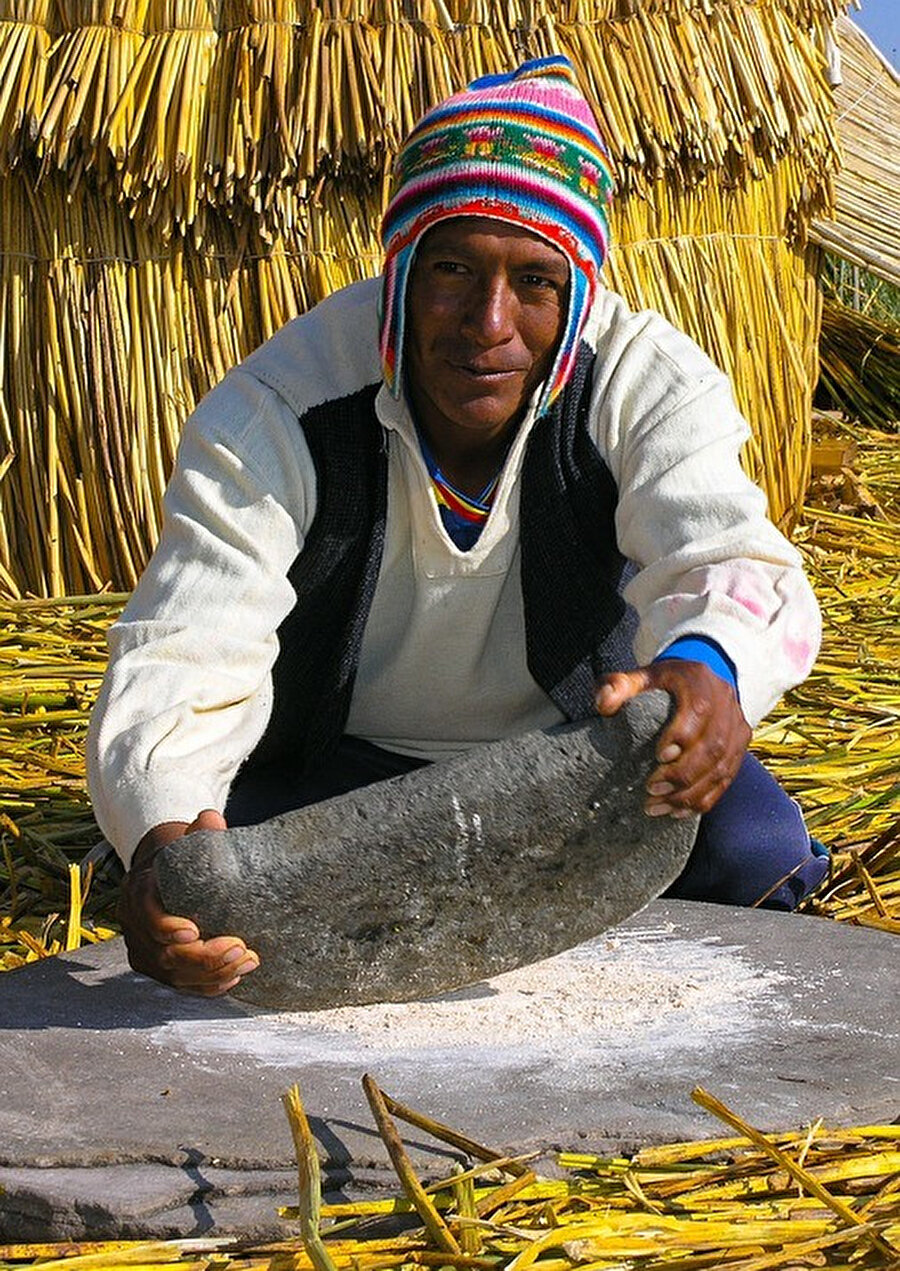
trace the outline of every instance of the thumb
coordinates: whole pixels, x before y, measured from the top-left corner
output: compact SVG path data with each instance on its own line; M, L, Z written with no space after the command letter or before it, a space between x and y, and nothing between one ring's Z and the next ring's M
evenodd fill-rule
M645 667L625 672L612 672L603 677L599 683L596 691L595 702L598 713L603 716L612 716L628 701L651 687L651 678Z
M226 821L222 814L214 809L203 809L185 831L186 834L201 830L223 830L228 828Z

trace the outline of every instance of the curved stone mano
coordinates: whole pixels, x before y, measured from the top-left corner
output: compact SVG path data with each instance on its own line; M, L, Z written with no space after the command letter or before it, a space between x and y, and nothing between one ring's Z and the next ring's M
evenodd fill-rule
M635 913L668 886L682 870L696 835L696 819L648 818L643 811L644 784L654 762L652 747L669 709L666 693L643 693L611 719L598 718L486 745L444 762L242 829L197 832L170 845L156 858L160 889L167 911L195 918L203 935L238 934L260 955L261 966L241 983L235 994L256 1005L301 1010L425 997L548 957L583 941Z

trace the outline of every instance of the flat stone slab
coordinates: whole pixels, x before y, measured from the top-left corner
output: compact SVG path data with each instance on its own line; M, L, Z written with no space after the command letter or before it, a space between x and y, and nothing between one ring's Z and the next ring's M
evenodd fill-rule
M764 1130L800 1126L820 1116L834 1125L892 1122L900 1111L898 969L900 946L894 936L814 918L676 901L654 901L643 912L600 938L539 964L434 1000L301 1013L268 1012L235 1001L191 999L128 971L121 940L0 975L0 1235L6 1240L193 1235L215 1230L261 1237L294 1234L274 1211L295 1198L292 1146L279 1095L298 1080L321 1151L325 1192L356 1195L398 1189L359 1083L366 1070L393 1096L499 1149L629 1150L647 1142L718 1136L722 1127L689 1100L692 1086L702 1084ZM416 1166L427 1179L447 1175L456 1153L411 1130L407 1141Z
M670 712L669 694L654 692L638 696L614 716L520 735L255 825L218 832L196 832L170 845L155 858L160 891L167 911L196 919L202 935L239 934L261 957L261 966L235 989L235 996L255 1004L297 1010L423 998L550 957L623 921L665 890L683 870L696 835L697 819L648 818L644 811L646 781L655 764L655 741Z

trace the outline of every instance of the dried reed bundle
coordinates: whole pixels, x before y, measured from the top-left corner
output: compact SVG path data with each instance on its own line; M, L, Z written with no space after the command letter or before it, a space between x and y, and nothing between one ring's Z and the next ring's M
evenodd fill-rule
M821 367L821 392L830 399L831 404L842 409L849 415L875 427L895 427L900 419L900 327L851 310L832 298L824 304L820 347Z
M8 0L0 9L0 173L6 173L19 162L27 151L38 126L38 117L44 98L51 37L48 30L50 0Z
M302 196L321 175L382 177L401 138L424 108L477 75L509 67L526 54L568 52L583 68L586 90L594 93L623 188L645 187L664 171L689 181L727 163L729 180L739 171L752 174L786 152L804 157L810 194L816 201L836 158L821 56L809 32L824 33L840 6L837 0L693 3L685 0L623 4L611 0L424 0L413 12L399 0L363 4L356 0L269 0L213 6L206 0L95 0L87 14L41 8L19 14L14 0L5 36L9 48L42 32L41 62L51 79L35 78L25 58L8 95L19 104L11 125L15 132L25 115L33 121L34 154L68 174L70 194L89 170L110 196L171 232L194 224L202 205L245 209L264 216L272 191L287 182Z
M202 252L179 241L165 247L113 205L83 200L37 199L28 180L19 174L9 178L0 210L0 232L17 250L0 258L0 587L9 594L96 591L113 580L132 588L157 538L161 498L183 422L201 396L238 361L288 320L335 288L377 269L378 252L366 206L350 192L326 191L311 220L302 208L292 236L267 243L220 220L212 224Z
M659 182L652 205L639 198L626 200L614 221L615 236L609 267L610 285L637 307L655 308L694 336L731 378L739 406L750 422L754 433L745 456L745 466L768 493L770 514L787 531L794 522L798 494L805 489L809 474L810 406L817 370L817 337L821 302L815 279L815 262L810 249L790 244L781 233L761 234L761 227L788 223L797 213L789 204L797 175L786 160L770 176L752 182L748 188L725 189L715 176L690 191L676 191L667 183ZM661 223L670 227L664 238L656 232Z
M646 187L660 172L674 170L686 181L724 164L754 174L783 153L803 154L813 194L834 162L829 96L823 89L821 57L809 35L810 20L798 23L784 3L636 4L627 12L610 0L453 0L421 4L413 17L400 0L364 5L355 0L285 0L217 11L204 0L124 0L111 12L107 1L95 5L89 24L71 23L53 46L52 76L41 110L37 152L60 169L70 170L73 187L90 169L113 196L170 227L194 225L201 205L241 206L263 215L269 191L286 181L302 192L319 176L381 175L404 134L425 107L477 75L509 67L526 54L566 51L584 68L585 87L594 92L624 188ZM808 8L813 25L823 31L836 4L825 0Z
M0 582L11 594L80 592L133 585L158 535L160 501L184 419L202 395L258 343L335 288L378 270L380 257L373 206L365 191L326 185L317 203L304 204L282 189L272 207L292 229L265 242L257 231L210 218L201 248L181 239L165 245L112 204L64 199L61 183L52 198L35 198L28 180L18 173L6 179L0 231L17 252L0 257L0 350L4 350L0 399L11 407L0 418L6 469L0 477ZM609 280L633 305L655 307L692 333L733 379L739 403L755 430L747 467L766 486L773 515L788 525L808 474L809 413L820 303L809 250L788 244L774 227L790 215L792 178L787 160L773 174L744 188L722 189L716 177L685 191L660 181L652 203L634 197L616 206Z
M788 524L802 492L808 465L808 414L820 307L812 285L816 257L803 248L809 218L828 211L836 154L822 58L810 31L823 35L838 0L634 0L426 0L412 7L400 0L92 0L86 7L8 0L0 31L0 66L15 67L0 89L0 581L9 593L59 594L132 586L157 536L161 495L183 418L212 383L282 323L338 286L379 268L377 227L395 147L424 108L478 74L506 68L527 54L567 51L581 68L585 90L596 99L620 180L612 279L631 301L653 303L693 334L732 375L756 436L747 464L766 483L774 516Z
M841 56L841 83L835 88L835 108L839 122L843 162L836 181L837 200L833 218L812 223L810 234L821 245L895 286L900 285L900 209L896 195L898 167L896 140L900 110L900 74L845 15L837 20L836 29Z

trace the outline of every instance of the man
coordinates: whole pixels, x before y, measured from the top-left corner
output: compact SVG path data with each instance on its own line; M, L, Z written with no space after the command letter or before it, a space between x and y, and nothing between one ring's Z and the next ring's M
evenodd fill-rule
M765 518L763 496L739 470L738 451L747 434L724 377L691 341L653 314L633 314L598 282L608 245L609 170L595 120L564 58L548 58L475 83L425 116L403 146L384 227L384 279L351 286L283 329L206 398L186 427L167 498L162 541L110 641L111 663L89 736L89 767L97 819L130 868L123 887L122 919L133 967L181 988L206 994L225 992L258 965L256 954L230 934L202 941L192 921L162 912L152 861L160 847L194 828L246 824L517 732L617 709L647 687L668 688L677 702L646 791L649 816L703 814L698 844L675 894L790 908L824 873L795 805L745 752L752 727L787 688L807 675L818 647L819 615L796 553Z

